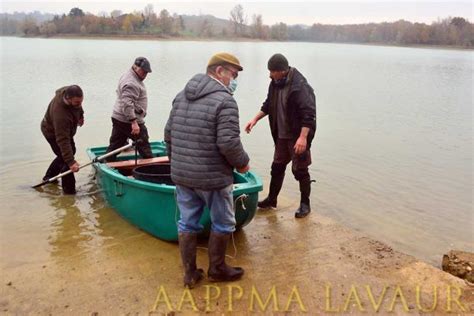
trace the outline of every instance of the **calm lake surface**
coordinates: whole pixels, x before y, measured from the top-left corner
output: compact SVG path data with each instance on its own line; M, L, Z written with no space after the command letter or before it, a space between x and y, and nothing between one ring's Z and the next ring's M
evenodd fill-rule
M389 244L395 248L438 266L443 253L451 249L473 250L473 114L473 51L466 51L312 43L273 43L105 40L1 38L0 177L0 261L3 268L55 256L97 249L116 234L129 234L137 228L127 225L106 205L94 180L92 169L81 171L77 176L79 194L75 198L63 197L57 187L49 186L38 192L29 187L39 182L53 156L39 129L44 112L56 89L67 84L78 83L85 91L86 124L76 134L77 158L80 163L89 162L85 152L87 147L107 145L111 130L110 118L118 79L138 55L149 57L153 71L146 80L149 102L148 129L152 139L161 140L173 98L195 73L203 72L212 53L227 51L236 54L244 67L235 96L239 105L241 127L255 115L265 97L269 81L266 62L273 53L281 52L304 74L316 91L318 128L312 152L314 162L309 171L318 182L313 186L312 205L314 211ZM264 118L249 135L242 133L242 141L251 158L251 167L264 181L266 194L273 150L268 124ZM299 197L298 186L289 168L282 193L296 205Z

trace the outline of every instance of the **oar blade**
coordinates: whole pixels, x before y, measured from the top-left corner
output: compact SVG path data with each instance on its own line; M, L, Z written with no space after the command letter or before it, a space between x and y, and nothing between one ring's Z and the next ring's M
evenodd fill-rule
M37 188L49 183L49 179L47 180L42 182L36 185L32 186L32 188Z

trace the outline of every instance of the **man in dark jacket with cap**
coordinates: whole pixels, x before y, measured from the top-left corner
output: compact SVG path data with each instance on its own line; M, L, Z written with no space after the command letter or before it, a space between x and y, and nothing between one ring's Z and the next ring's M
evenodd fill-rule
M74 157L76 150L75 144L73 138L76 132L78 126L84 125L84 112L82 108L83 96L83 91L78 85L72 85L61 88L57 90L55 96L51 101L41 123L41 129L42 133L50 145L56 157L51 163L43 179L45 181L59 174L68 170L75 172L79 171L79 166ZM73 172L68 175L61 178L62 190L66 194L76 194L75 183L75 178Z
M213 55L208 64L207 73L195 75L173 101L172 109L165 130L165 139L171 162L171 178L176 185L177 201L181 215L178 224L180 252L185 272L183 284L191 289L203 276L203 270L196 267L196 257L197 235L203 228L199 221L205 206L209 208L212 223L208 249L209 261L208 278L212 281L233 281L239 279L244 273L243 268L230 266L225 263L225 254L228 241L235 230L236 223L233 204L233 168L242 173L248 171L249 158L241 143L238 108L233 96L237 83L238 72L243 70L238 59L227 52Z
M316 105L314 92L304 76L295 67L290 67L286 58L281 54L275 54L268 60L268 69L272 80L269 86L267 98L257 115L246 125L245 129L248 134L260 119L268 115L272 135L275 145L275 149L271 172L271 179L268 197L257 204L261 208L277 207L277 198L282 186L285 174L286 165L291 161L293 174L299 183L301 198L299 207L294 216L301 219L310 213L310 186L312 181L308 172L308 168L311 163L310 147L316 131Z
M120 78L117 89L117 96L112 115L113 128L108 147L106 152L110 152L125 145L129 138L140 141L136 144L138 151L143 158L152 158L152 153L149 141L148 131L145 125L144 118L147 113L147 95L146 88L143 82L147 76L147 74L152 72L149 61L144 57L137 57L131 68ZM116 156L111 156L106 161L112 161L116 160Z

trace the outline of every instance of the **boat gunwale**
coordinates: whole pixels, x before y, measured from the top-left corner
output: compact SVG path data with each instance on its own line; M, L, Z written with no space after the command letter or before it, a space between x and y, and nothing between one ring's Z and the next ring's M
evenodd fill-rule
M130 178L121 174L117 169L109 167L104 163L97 162L92 165L97 169L103 172L110 177L124 183L124 184L148 190L169 193L175 193L175 186L173 185L161 184L138 180L134 178ZM243 178L246 182L236 183L238 187L234 187L233 193L239 195L243 194L260 192L263 188L262 182L259 176L251 172L247 172L246 174L238 174L239 177ZM98 156L92 150L100 150L107 147L93 147L87 149L87 153L90 159L94 159Z

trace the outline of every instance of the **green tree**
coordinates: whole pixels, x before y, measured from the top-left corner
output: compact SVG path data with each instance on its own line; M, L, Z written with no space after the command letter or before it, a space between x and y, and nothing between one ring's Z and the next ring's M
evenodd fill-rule
M85 16L84 12L79 8L75 7L76 8L72 8L69 13L69 16L74 17L81 17Z

